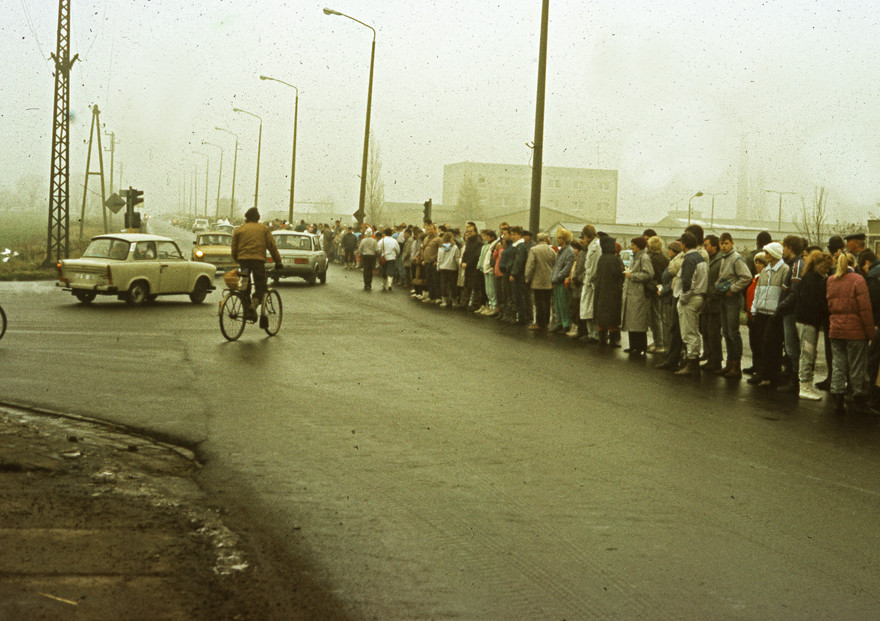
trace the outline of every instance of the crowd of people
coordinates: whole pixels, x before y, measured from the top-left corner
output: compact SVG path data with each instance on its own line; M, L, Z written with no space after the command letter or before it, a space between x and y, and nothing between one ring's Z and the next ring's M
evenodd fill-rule
M587 224L575 241L571 232L560 228L553 238L502 223L498 230L479 230L472 221L461 230L428 222L423 227L405 226L375 230L366 224L358 231L350 227L324 228L325 250L346 267L363 269L364 289L371 290L374 270L380 274L383 292L402 287L422 303L463 310L537 331L557 332L602 347L621 347L621 333L627 333L626 352L631 356L657 355L656 367L684 377L709 373L733 380L749 375L748 382L763 389L790 392L805 400L818 400L828 390L837 411L880 411L877 382L880 365L880 338L876 338L880 315L880 259L866 247L864 233L831 238L823 248L793 234L774 241L768 231L759 233L754 251L737 252L731 234L708 235L696 224L687 227L678 239L666 243L650 229L628 241L628 262L624 263L623 243ZM814 383L819 338L823 339L829 377ZM746 345L750 352L751 366L742 367ZM742 322L746 323L747 344L742 337Z

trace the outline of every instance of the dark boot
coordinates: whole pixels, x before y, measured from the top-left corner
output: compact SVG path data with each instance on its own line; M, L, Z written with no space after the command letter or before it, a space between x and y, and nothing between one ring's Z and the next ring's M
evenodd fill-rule
M675 375L682 376L700 376L700 367L698 358L688 358L684 367L675 372Z
M738 379L742 377L741 365L739 361L728 364L730 365L728 369L724 374L723 372L723 377L728 378L734 378Z
M815 383L815 387L821 390L826 391L830 391L830 383L831 385L830 374L826 379L819 382Z
M598 330L598 338L599 346L603 347L608 345L608 336L607 331L603 330Z
M867 396L854 397L853 403L852 414L869 415L875 416L880 414L879 412L872 408Z
M799 391L799 387L797 383L793 381L790 375L777 387L777 392L791 393L795 393Z
M620 343L621 337L620 331L611 331L609 335L609 344L611 347L618 348L620 347Z
M834 414L841 415L846 413L845 399L845 395L842 393L832 393L831 395L834 406Z

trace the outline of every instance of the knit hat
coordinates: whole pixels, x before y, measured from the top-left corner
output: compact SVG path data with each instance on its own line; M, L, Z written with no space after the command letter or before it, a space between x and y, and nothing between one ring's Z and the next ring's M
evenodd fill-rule
M770 256L775 260L779 260L783 254L783 246L778 242L773 242L764 246L763 251Z
M676 240L675 241L671 241L667 246L668 249L671 250L677 254L681 252L682 250L682 246L680 242Z

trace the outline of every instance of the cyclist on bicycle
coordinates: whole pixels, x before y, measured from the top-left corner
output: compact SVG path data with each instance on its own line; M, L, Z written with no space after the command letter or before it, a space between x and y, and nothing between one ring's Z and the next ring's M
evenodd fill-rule
M246 223L234 230L231 246L232 259L238 263L241 269L249 270L252 275L254 286L254 295L250 301L250 306L247 310L247 318L255 321L257 317L256 310L267 290L267 277L265 268L266 252L270 253L277 271L282 268L282 260L274 239L269 228L259 223L260 217L259 211L255 207L247 210L245 214ZM246 295L250 294L249 289Z

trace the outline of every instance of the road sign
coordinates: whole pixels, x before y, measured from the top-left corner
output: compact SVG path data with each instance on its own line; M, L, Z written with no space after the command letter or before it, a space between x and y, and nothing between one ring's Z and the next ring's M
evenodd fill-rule
M118 213L121 209L121 208L126 206L126 199L121 198L118 194L114 193L105 201L104 205L114 213Z

